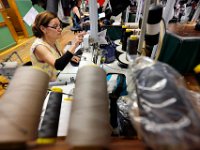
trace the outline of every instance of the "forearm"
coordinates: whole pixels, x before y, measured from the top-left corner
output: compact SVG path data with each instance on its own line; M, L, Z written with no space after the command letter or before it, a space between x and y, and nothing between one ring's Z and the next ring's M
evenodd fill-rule
M67 51L64 55L59 58L55 60L55 64L54 65L57 70L63 70L65 67L69 62L73 56L73 53L69 51Z

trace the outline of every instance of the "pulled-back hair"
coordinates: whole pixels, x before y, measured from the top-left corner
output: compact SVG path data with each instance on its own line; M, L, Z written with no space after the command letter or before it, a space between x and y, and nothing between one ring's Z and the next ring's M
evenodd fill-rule
M82 1L80 0L72 0L70 1L71 9L75 6L77 6L79 1Z
M57 15L51 12L45 11L40 13L39 13L36 17L34 22L32 26L32 29L34 36L41 38L44 34L41 30L40 27L42 25L46 27L52 19L57 18Z

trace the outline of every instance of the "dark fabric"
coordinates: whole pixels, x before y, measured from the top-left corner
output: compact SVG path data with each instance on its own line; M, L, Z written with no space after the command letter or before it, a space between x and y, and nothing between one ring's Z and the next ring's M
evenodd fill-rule
M127 93L126 89L127 91L126 87L127 89L126 82L126 78L124 74L111 73L107 74L107 81L109 85L109 81L112 75L116 75L117 76L116 85L112 92L113 93L109 93L110 105L110 123L113 128L117 128L118 127L117 118L117 114L118 110L117 103L118 98L123 95L127 95Z
M122 36L122 27L120 26L104 26L105 29L107 29L107 37L108 35L110 39L114 41L115 40L120 39Z
M83 53L83 50L82 52L83 49L80 49L73 55L76 56L80 58L81 58L81 57ZM79 65L80 61L78 63L71 60L70 62L72 66L76 66L75 67Z
M40 6L44 9L46 9L47 1L48 0L30 0L32 1L32 5L35 5L36 4Z
M57 14L58 8L58 4L59 0L44 0L42 1L46 1L46 9L45 7L46 10L54 13ZM71 5L70 4L72 0L61 0L61 2L63 10L65 16L70 16Z
M130 11L129 15L128 22L135 22L136 14L135 13L131 13Z
M81 29L81 25L80 25L82 21L76 14L72 12L72 18L73 24L73 28L77 29ZM81 16L82 14L82 13L79 7L78 9Z
M130 118L129 117L125 117L121 112L121 111L120 109L117 113L118 120L118 124L120 127L120 135L122 136L129 137L129 138L133 137L137 135L137 133L131 122Z
M59 0L47 0L47 3L46 10L54 13L57 14L58 8L58 4Z
M115 16L116 16L126 9L128 5L129 6L131 4L130 0L110 0L110 2L112 10L112 15Z
M106 36L106 41L107 39L108 44L101 44L100 47L103 51L103 55L105 58L105 63L110 63L114 61L115 61L116 46L118 46L108 37L110 36Z
M38 3L38 0L31 0L33 5Z
M77 29L81 29L80 22L81 24L81 21L78 16L74 13L72 13L72 15L73 27Z
M136 91L138 100L139 114L141 118L140 127L139 131L145 142L149 147L155 150L168 148L169 149L183 150L184 149L191 150L195 150L199 148L200 132L199 123L200 125L200 119L197 111L192 103L195 99L185 86L181 75L169 66L163 63L157 63L149 67L139 70L136 75ZM161 84L160 85L161 81L165 81L165 84Z
M184 38L185 37L176 36L175 34L168 32L166 32L166 33L163 40L163 44L161 50L160 56L159 56L158 60L166 63L170 65L181 73L183 74L193 72L193 68L197 65L200 64L200 38L196 37Z
M116 130L113 131L112 135L115 136L115 135L127 137L132 137L136 135L136 132L130 120L129 115L127 116L128 109L126 109L129 104L124 100L120 99L120 96L123 96L128 94L126 90L127 87L126 82L126 77L124 74L110 73L107 75L108 85L109 83L110 79L112 83L112 76L117 76L116 83L116 85L113 91L109 94L110 104L110 123L113 128L114 129L119 129L118 131L120 132L116 133Z
M71 52L67 51L66 53L55 61L55 65L54 65L57 70L63 70L65 67L70 61L73 56L73 54Z
M115 61L115 56L116 46L111 44L106 44L104 45L100 45L100 47L103 51L103 55L105 58L105 63L110 63L114 61Z
M63 6L63 11L65 16L70 16L71 4L70 6L71 0L61 0L62 8Z

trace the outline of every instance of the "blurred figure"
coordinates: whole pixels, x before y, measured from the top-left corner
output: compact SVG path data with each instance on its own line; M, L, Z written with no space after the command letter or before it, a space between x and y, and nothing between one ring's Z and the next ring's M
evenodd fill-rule
M182 1L181 0L177 6L177 10L178 22L181 22L182 15L183 17L185 15L186 5L185 1L183 0Z
M82 0L76 0L72 1L72 5L71 3L72 7L71 11L72 17L73 27L76 29L81 29L82 18L84 17L82 12L81 11L80 7L82 3Z

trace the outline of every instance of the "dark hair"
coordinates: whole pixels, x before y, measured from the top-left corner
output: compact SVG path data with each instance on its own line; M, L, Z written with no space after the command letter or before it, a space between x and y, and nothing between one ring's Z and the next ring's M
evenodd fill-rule
M32 29L34 36L41 38L44 34L41 30L40 27L41 25L46 26L48 26L49 23L52 19L57 18L57 15L51 12L45 11L40 13L36 16L36 17L34 22L32 26Z
M80 0L72 0L70 1L71 9L75 6L77 6L79 1L82 1Z

